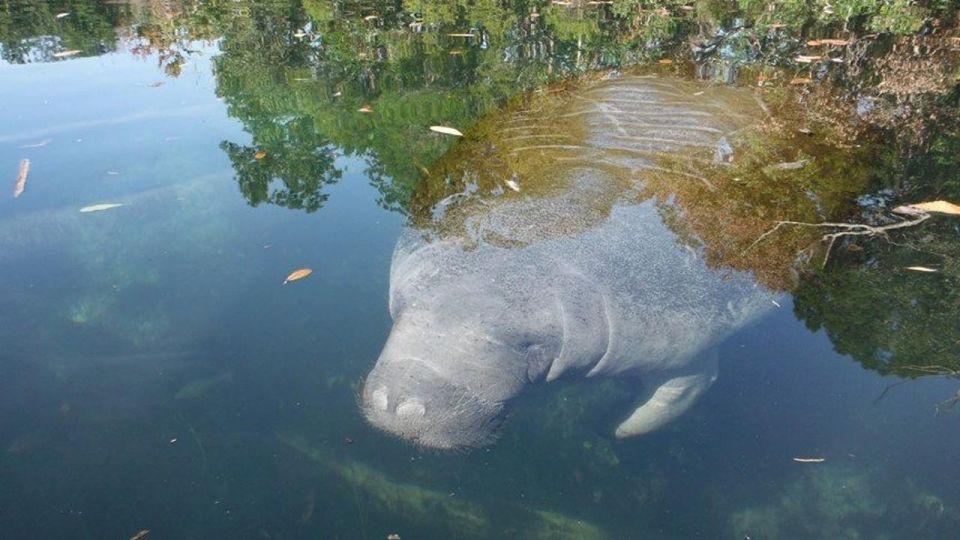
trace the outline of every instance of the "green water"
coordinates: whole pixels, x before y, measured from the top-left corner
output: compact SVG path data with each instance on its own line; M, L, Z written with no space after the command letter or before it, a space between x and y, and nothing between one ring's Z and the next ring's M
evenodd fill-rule
M957 461L960 322L958 222L946 216L883 238L843 240L829 254L811 248L809 265L795 271L788 263L818 235L792 231L740 256L775 220L887 222L891 205L934 199L959 201L956 92L958 65L953 3L844 18L787 10L783 28L749 3L700 2L692 14L673 1L568 7L538 2L405 2L251 1L33 2L0 0L0 487L0 538L129 538L148 528L150 538L515 538L953 538L960 523ZM718 269L748 269L765 285L792 293L769 316L722 344L720 378L695 408L659 433L622 441L611 433L632 396L625 381L564 380L536 387L514 404L495 445L454 454L423 450L370 428L358 409L358 390L391 329L387 305L392 250L404 226L428 221L437 199L458 191L468 172L507 175L483 159L503 137L488 126L580 78L597 78L619 69L751 88L782 124L747 141L753 157L714 177L717 193L653 184L647 196L677 202L676 233L703 248ZM897 32L829 53L844 62L796 63L810 37L862 38L881 29ZM19 164L31 161L23 195L12 197ZM429 125L454 126L468 134L466 141L430 132ZM798 171L763 168L800 159L815 163ZM283 285L288 273L307 266L309 277ZM107 203L123 206L82 214L80 208ZM914 37L936 16L940 29ZM938 269L932 274L903 270L912 264ZM797 463L795 457L824 458L822 463Z

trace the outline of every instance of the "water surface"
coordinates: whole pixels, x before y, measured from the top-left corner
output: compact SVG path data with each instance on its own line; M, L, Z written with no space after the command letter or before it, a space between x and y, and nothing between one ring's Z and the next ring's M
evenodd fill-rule
M542 4L408 6L400 3L212 2L1 3L0 168L9 184L0 200L0 534L10 538L128 538L147 528L151 538L475 538L950 538L960 523L957 414L949 401L957 391L956 225L941 218L913 236L838 246L825 267L791 273L789 261L817 238L794 231L744 260L739 254L777 219L856 219L893 203L890 186L914 185L911 197L957 198L955 143L943 128L918 161L901 149L930 134L931 125L902 123L902 138L876 135L843 145L844 126L834 126L838 144L797 134L794 128L825 125L784 104L791 71L763 95L789 127L752 141L754 159L713 178L719 191L650 183L648 196L674 204L715 267L751 271L767 287L794 292L766 317L721 345L721 378L693 410L660 432L624 441L610 435L632 395L625 381L558 381L519 399L494 446L451 454L421 450L367 426L356 402L360 382L372 367L390 329L387 301L391 253L405 223L423 226L440 196L461 189L456 173L484 168L484 144L498 145L497 117L523 109L522 90L554 91L560 81L631 69L756 88L756 72L734 44L718 57L655 62L684 26L635 29L619 11L601 7L577 12ZM10 195L21 159L31 160L26 190L18 199ZM761 171L799 156L816 164L798 171ZM918 108L944 105L939 93L909 94ZM467 131L469 142L429 132L436 123ZM932 126L951 125L950 109L936 109ZM287 274L304 266L314 274L284 286ZM123 204L106 212L80 213L82 207L104 203ZM911 263L937 267L933 276L902 270ZM883 129L886 116L862 116ZM824 458L823 463L797 463L795 457ZM871 112L887 106L870 95Z

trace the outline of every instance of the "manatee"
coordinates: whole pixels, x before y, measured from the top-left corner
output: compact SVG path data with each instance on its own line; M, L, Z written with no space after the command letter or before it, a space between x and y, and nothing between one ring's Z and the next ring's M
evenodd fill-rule
M635 381L636 403L615 429L620 439L653 432L690 409L718 377L718 344L771 309L776 293L757 283L747 271L709 267L695 236L684 232L682 210L645 195L645 185L654 180L711 185L710 175L736 154L736 133L762 118L761 106L748 90L706 85L658 76L622 76L537 95L481 122L435 166L413 200L414 215L395 248L390 274L389 307L393 328L361 391L361 406L366 419L375 427L422 446L444 449L474 447L492 443L512 401L528 386L567 377L617 377Z

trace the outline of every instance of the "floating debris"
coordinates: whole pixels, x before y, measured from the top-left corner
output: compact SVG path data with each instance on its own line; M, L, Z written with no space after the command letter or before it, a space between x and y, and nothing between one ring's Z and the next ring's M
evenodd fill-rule
M259 161L266 157L267 153L267 152L260 150L262 151L257 151L254 155L254 159Z
M169 440L169 444L173 444L177 442L178 440L178 438L174 437Z
M665 65L669 65L673 64L673 60L669 59L660 59L659 61L658 59L658 64Z
M822 56L808 55L800 55L795 58L795 60L800 63L810 63L822 60L823 58Z
M18 198L24 191L30 167L30 159L23 159L20 163L19 172L13 193L13 198Z
M451 37L455 37L470 38L474 37L474 34L470 33L448 33L447 36Z
M939 213L951 215L960 215L960 206L943 200L937 200L928 202L916 203L897 207L892 210L895 213L911 215L915 215L923 213Z
M439 133L462 137L463 133L456 129L451 127L435 125L436 126L430 126L430 130Z
M399 534L393 533L386 536L387 540L401 540L401 538Z
M905 268L907 270L928 273L935 273L940 272L936 269L922 266L910 266Z
M52 56L55 58L61 58L70 57L81 53L83 51L77 50L64 50L66 51L61 51L53 54Z
M807 77L794 77L790 82L791 85L804 85L812 83L812 79Z
M89 213L105 211L123 206L123 203L102 203L84 207L80 209L80 213Z
M51 139L46 139L36 143L26 144L20 146L21 149L37 148L45 146L51 142Z
M826 459L821 457L794 457L792 461L799 463L822 463L826 461Z
M365 105L358 109L358 112L365 113L371 113L373 112L373 108L369 105Z
M282 284L287 284L287 283L300 280L305 278L313 273L312 269L306 268L296 270L288 275Z
M131 537L130 540L142 540L147 537L151 530L145 529L138 532Z
M147 85L151 88L156 88L161 86L165 84L165 82L163 81L155 81Z
M505 184L511 189L516 192L520 192L520 188L517 182L511 179L507 179L506 181L505 179Z
M845 46L849 44L849 40L841 39L815 39L807 42L807 46L819 46L823 45L836 46Z

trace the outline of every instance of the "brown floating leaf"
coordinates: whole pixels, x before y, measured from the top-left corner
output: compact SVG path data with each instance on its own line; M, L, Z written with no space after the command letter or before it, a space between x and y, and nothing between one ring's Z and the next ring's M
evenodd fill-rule
M358 112L365 113L371 113L373 112L373 108L369 105L365 105L358 109Z
M435 125L436 126L430 126L430 130L439 133L461 137L463 136L463 133L456 129L451 127Z
M147 537L150 531L151 530L145 529L138 532L129 539L132 540L141 540Z
M939 213L951 215L960 215L960 206L943 200L917 203L896 207L891 211L901 214L913 215L921 213Z
M797 77L795 78L791 79L790 84L795 85L802 85L809 84L813 81L812 80L811 78L803 77Z
M825 462L826 458L816 457L794 457L793 460L794 462L803 463L821 463Z
M312 269L306 268L303 268L296 270L287 276L283 283L284 284L291 282L300 280L312 274Z
M30 159L23 159L20 163L19 172L13 193L13 197L16 198L20 196L24 191L30 167Z
M662 59L658 60L658 63L662 65L668 65L673 64L673 60L669 59Z
M260 150L262 151L257 151L254 155L254 159L257 160L261 160L266 157L267 153L267 152Z
M921 266L911 266L904 269L908 270L929 273L936 273L939 271L932 268Z
M81 50L64 50L66 51L61 51L53 54L52 56L56 58L61 58L73 56L81 53Z

